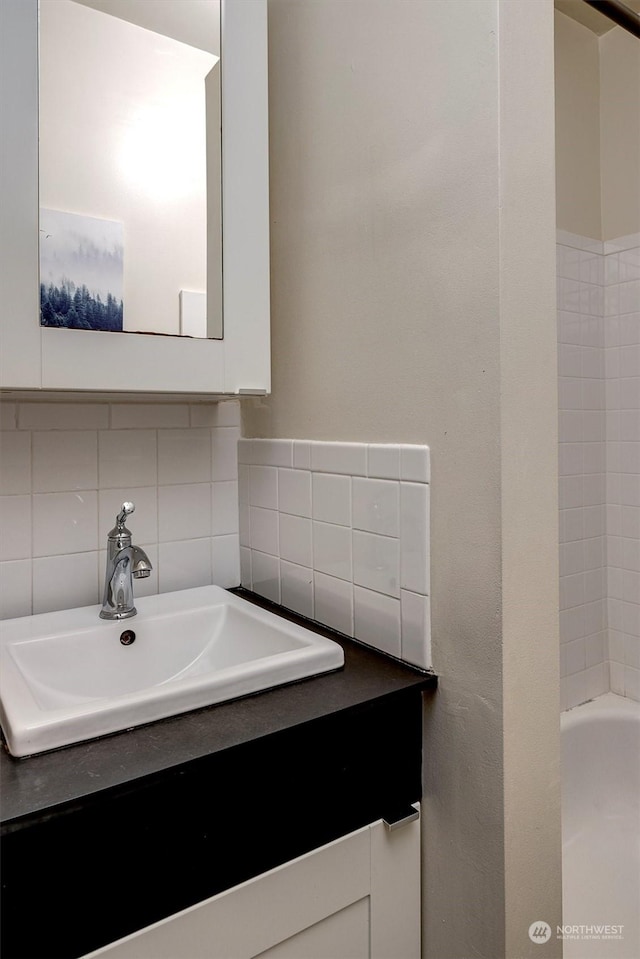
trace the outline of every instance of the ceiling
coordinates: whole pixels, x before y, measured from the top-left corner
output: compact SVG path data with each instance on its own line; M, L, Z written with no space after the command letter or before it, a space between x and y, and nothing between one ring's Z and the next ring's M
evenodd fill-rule
M582 0L555 0L555 8L588 28L597 35L601 35L616 27L615 23ZM636 13L640 13L640 0L624 0L625 4Z

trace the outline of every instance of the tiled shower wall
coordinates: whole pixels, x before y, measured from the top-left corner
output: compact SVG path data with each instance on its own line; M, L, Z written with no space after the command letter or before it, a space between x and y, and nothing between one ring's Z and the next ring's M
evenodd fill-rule
M569 708L610 689L639 700L640 615L640 249L637 237L625 238L614 245L562 233L558 245L558 294L560 530L560 626L561 688L563 708Z
M224 586L239 585L237 442L241 431L239 402L166 404L2 402L0 441L0 619L101 602L106 552L106 537L123 500L134 501L136 509L128 521L135 543L145 549L154 566L150 579L136 581L136 596L213 583Z
M273 601L421 667L430 667L429 552L429 452L428 447L286 440L241 439L239 447L240 542L242 584Z
M615 244L605 244L605 357L607 432L607 517L608 629L611 690L640 702L640 235Z

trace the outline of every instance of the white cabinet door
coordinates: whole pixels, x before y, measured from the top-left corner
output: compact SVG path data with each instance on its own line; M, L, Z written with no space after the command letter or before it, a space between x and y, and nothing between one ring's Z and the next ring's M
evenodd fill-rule
M3 142L0 193L0 389L22 389L233 394L270 391L267 27L266 0L222 0L223 260L224 340L197 340L186 337L42 328L39 323L38 184L38 0L2 0L0 7L0 129Z
M420 823L414 821L390 832L380 821L229 890L89 955L109 959L292 959L420 959Z

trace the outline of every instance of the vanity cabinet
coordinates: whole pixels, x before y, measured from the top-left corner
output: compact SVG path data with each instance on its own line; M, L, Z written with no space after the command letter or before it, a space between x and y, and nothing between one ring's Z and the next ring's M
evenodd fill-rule
M436 679L318 626L312 627L344 647L344 669L88 742L17 761L0 751L2 784L2 954L5 959L65 959L97 955L135 959L270 957L414 959L419 955L420 903L420 822L414 817L422 797L422 698L435 688Z
M223 339L206 339L148 333L53 328L40 326L38 152L38 0L2 0L0 7L0 127L4 141L0 191L0 390L213 394L267 393L270 389L267 42L267 0L222 0L221 39L222 210L222 257ZM173 240L168 236L162 245L165 250ZM177 307L179 290L172 293Z
M194 959L295 959L315 957L322 959L420 959L420 828L417 819L391 831L383 821L367 826L165 920L87 956L111 959L174 959L181 955Z

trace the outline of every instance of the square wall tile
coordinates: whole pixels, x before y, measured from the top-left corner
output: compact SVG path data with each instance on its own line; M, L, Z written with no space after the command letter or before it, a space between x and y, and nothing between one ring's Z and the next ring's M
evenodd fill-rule
M354 590L354 635L368 644L387 653L400 658L401 654L401 613L399 600L355 585Z
M164 486L158 488L158 533L160 542L195 539L210 536L212 531L211 516L211 483Z
M306 470L280 468L278 472L278 507L281 512L304 517L311 517L311 473Z
M0 563L0 619L5 619L30 615L32 611L32 564L31 559Z
M284 607L308 618L312 618L314 609L313 594L313 571L309 568L300 566L281 560L280 565L281 595L281 602Z
M235 534L237 537L239 526L238 485L236 481L224 481L212 483L212 535L218 536Z
M237 534L230 535L214 535L211 540L212 546L212 582L216 585L226 588L231 588L239 586L241 581L240 574L240 562L239 539Z
M350 476L327 474L313 472L312 477L312 513L314 520L346 526L351 526L351 488L352 480Z
M368 447L368 468L367 472L369 477L374 478L396 480L400 480L400 452L401 448L399 445L371 444Z
M172 485L186 483L201 483L210 482L212 478L211 453L211 431L206 429L170 429L158 431L158 484L163 485Z
M311 442L305 441L293 440L293 467L299 469L310 470L311 466Z
M0 434L0 495L22 494L31 492L31 434L27 432L12 431L2 430Z
M240 402L235 400L197 404L192 404L190 408L190 423L192 427L240 427L241 419Z
M400 545L397 539L353 530L353 580L355 584L395 597L400 597Z
M211 545L210 537L199 539L193 539L168 543L160 543L158 552L159 558L159 589L161 593L211 584L212 580Z
M146 487L157 484L158 475L157 462L157 434L155 430L141 430L121 430L101 431L98 435L99 467L99 485L101 489L129 487Z
M402 659L422 668L430 668L432 664L431 657L429 597L407 591L401 589L401 651Z
M279 515L277 511L254 507L250 507L250 536L252 549L275 556L279 556L278 531L278 519Z
M300 566L311 567L313 563L312 542L312 525L310 519L287 514L279 513L279 554L282 559Z
M33 614L97 604L100 600L98 581L98 551L70 554L33 559Z
M59 431L53 430L45 432L37 431L32 433L33 441L32 452L33 492L50 492L85 489L97 489L98 483L97 431Z
M401 446L400 479L409 482L426 483L430 483L430 452L428 447L422 446Z
M218 481L234 480L238 479L239 446L240 432L238 428L228 428L215 428L212 432L212 480Z
M330 576L352 581L352 555L351 528L313 521L313 568Z
M400 483L400 533L401 567L400 578L402 588L414 592L428 595L430 591L429 537L430 519L430 488L424 484Z
M247 589L252 589L251 558L251 549L241 545L239 550L240 556L240 581L242 586Z
M400 483L376 479L363 479L356 477L352 480L353 512L352 524L354 529L395 537L399 536L399 515Z
M169 404L159 403L142 404L134 403L113 403L111 407L111 429L154 429L189 428L189 406L184 403Z
M353 585L349 582L332 577L319 572L314 572L314 619L348 636L354 636L353 607Z
M32 555L31 544L31 497L27 495L13 495L9 496L0 496L0 561L30 559Z
M316 442L311 443L311 469L315 472L320 472L342 474L354 476L366 476L367 470L367 444L330 442Z
M109 426L109 406L105 403L59 403L37 402L23 402L18 405L18 429L23 430L93 430L104 429Z
M262 466L249 466L249 502L251 506L256 506L275 510L278 509L278 471L276 467Z
M277 557L252 549L251 557L252 590L276 604L281 602L279 561Z
M89 551L95 551L99 548L98 535L98 510L97 491L78 491L74 492L46 493L33 495L33 556L37 557Z
M17 418L18 404L6 401L0 398L0 430L4 431L17 429Z

